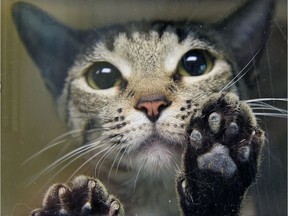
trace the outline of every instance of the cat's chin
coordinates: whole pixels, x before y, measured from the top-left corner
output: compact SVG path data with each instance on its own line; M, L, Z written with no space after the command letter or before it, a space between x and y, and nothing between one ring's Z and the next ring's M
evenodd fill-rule
M141 151L137 151L137 156L134 156L134 161L133 166L138 176L145 177L149 177L149 179L162 179L168 176L174 176L175 172L178 167L182 150L182 148L178 145L172 144L160 139L153 139L147 142L141 147Z

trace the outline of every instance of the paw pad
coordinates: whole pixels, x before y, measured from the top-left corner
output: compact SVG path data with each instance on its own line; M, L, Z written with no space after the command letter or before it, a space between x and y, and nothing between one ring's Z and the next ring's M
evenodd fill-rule
M250 147L246 146L242 147L238 150L238 158L241 162L245 162L248 161L250 153Z
M190 143L193 147L197 149L202 147L202 139L203 139L202 135L197 129L193 129L192 133L190 135Z
M218 133L219 129L220 129L221 119L221 115L216 112L214 112L210 114L208 119L208 123L210 128L213 133Z
M255 123L253 114L248 105L240 101L238 97L231 93L232 94L216 94L204 101L198 115L192 120L189 130L190 134L189 139L190 146L192 146L186 154L193 155L187 160L195 160L193 166L195 166L202 171L208 171L216 173L225 178L232 178L236 173L238 168L246 163L250 158L252 152L251 141L257 136L253 130L255 127Z
M239 127L238 126L235 122L231 122L229 126L227 128L225 132L225 135L231 138L232 138L238 135L239 131Z
M222 176L227 178L231 178L235 173L237 169L236 165L229 155L229 149L225 146L221 144L215 144L213 148L209 152L199 156L197 159L198 166L200 170L205 170L220 174Z

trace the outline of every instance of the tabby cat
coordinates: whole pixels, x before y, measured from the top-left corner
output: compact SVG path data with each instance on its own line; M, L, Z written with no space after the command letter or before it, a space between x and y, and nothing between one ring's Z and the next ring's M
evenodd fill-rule
M126 215L179 215L228 215L238 215L243 197L257 174L261 152L265 137L248 105L240 100L244 92L244 79L240 79L257 60L266 41L274 0L254 0L248 2L233 14L220 23L208 24L195 23L189 20L177 21L145 21L111 25L89 30L75 30L60 23L40 9L28 3L16 3L13 8L13 17L20 36L32 58L41 70L44 81L55 100L60 114L70 130L81 131L81 136L76 151L69 153L85 152L88 162L94 164L97 170L101 165L99 177L109 190L97 179L83 175L75 178L71 186L64 184L56 184L50 187L45 196L42 207L33 211L31 215L123 215L125 210ZM118 197L111 195L110 191Z

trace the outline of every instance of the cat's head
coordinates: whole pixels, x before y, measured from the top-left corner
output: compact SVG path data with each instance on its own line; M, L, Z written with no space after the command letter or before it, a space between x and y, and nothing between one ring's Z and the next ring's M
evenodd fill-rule
M115 25L85 31L75 30L60 23L38 8L29 4L21 3L14 5L13 11L14 19L22 40L31 56L40 69L45 82L57 102L59 109L69 126L73 129L81 129L83 133L83 143L93 143L96 152L104 149L117 152L124 152L131 157L137 159L133 165L137 170L141 167L149 173L154 173L173 163L174 157L185 142L187 125L190 119L195 113L201 100L213 93L221 91L238 91L236 85L231 84L231 80L258 59L258 54L264 46L270 19L272 1L252 1L220 23L207 25L194 23L190 21L176 22L167 21L143 22Z

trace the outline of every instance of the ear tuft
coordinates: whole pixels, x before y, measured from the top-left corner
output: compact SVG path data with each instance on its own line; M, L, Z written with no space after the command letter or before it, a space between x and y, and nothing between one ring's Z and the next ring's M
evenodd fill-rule
M80 43L80 32L67 27L57 21L42 10L28 3L19 2L14 4L12 10L14 21L20 36L27 50L36 64L41 70L45 83L55 98L57 98L62 92L69 67L73 64L74 59L79 50Z

